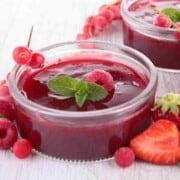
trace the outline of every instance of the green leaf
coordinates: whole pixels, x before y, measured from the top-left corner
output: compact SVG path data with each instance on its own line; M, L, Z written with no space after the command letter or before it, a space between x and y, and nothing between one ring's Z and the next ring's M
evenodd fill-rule
M51 91L59 95L70 97L75 97L75 100L78 106L81 107L83 106L86 100L97 101L104 99L108 94L107 90L102 86L92 83L88 83L88 82L70 77L65 75L61 75L53 78L49 80L47 85L50 90Z
M108 94L107 90L102 86L92 83L88 83L87 86L88 84L88 95L87 99L93 101L98 101L104 99Z
M88 95L87 91L83 89L79 89L75 94L75 98L76 104L80 107L82 107L86 100L88 96Z
M53 92L60 95L66 96L73 97L75 93L77 90L77 85L79 84L79 80L73 78L68 76L62 75L60 76L54 77L54 78L49 80L47 86L48 84L48 88Z
M166 8L161 11L161 12L167 16L175 23L179 21L180 21L180 11L174 8Z

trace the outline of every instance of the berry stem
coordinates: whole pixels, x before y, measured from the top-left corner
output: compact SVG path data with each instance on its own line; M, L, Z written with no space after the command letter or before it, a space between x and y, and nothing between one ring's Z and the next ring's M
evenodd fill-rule
M180 28L166 15L162 12L153 6L151 5L149 5L148 8L149 8L155 12L155 13L165 17L166 19L167 17L167 19L178 32L180 32Z
M33 30L33 25L32 25L29 33L27 45L28 49L30 46L31 41Z

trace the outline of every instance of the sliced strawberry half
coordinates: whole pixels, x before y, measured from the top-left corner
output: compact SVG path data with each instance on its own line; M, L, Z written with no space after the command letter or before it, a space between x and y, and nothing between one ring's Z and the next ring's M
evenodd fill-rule
M146 130L142 133L133 138L130 143L130 146L134 152L136 157L142 160L150 162L156 164L160 164L164 165L169 164L173 164L177 163L180 159L180 135L177 127L173 122L166 120L162 119L154 123Z

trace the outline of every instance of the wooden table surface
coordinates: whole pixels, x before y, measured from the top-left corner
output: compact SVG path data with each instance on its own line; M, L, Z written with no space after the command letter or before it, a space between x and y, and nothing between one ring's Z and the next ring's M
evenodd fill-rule
M34 50L60 41L74 40L78 32L81 32L82 26L87 16L96 13L99 6L105 3L111 3L113 0L49 0L1 0L0 3L0 64L0 79L4 78L14 65L14 63L11 57L13 48L19 45L25 45L27 41L27 37L31 26L33 23L35 29L33 34L31 46ZM158 166L142 162L136 162L131 167L124 169L119 168L112 160L101 162L85 164L78 164L53 160L37 155L33 154L32 158L21 160L16 159L10 151L0 151L0 180L50 180L48 179L57 180L121 180L176 180L180 179L180 167L174 166ZM157 92L157 96L161 95L167 92L180 92L180 73L172 73L158 72L159 82ZM101 39L119 43L122 43L122 39L121 22L114 22L96 39Z

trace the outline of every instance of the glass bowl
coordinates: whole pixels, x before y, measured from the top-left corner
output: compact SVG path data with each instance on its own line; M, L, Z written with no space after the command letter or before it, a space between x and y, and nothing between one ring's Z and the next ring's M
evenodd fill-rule
M17 113L17 124L21 136L30 140L34 148L38 151L49 156L61 159L81 161L88 161L104 159L112 157L116 149L122 146L129 145L130 139L148 127L151 122L150 114L150 110L154 101L155 93L157 82L157 74L156 69L150 60L143 54L135 50L125 46L108 42L98 41L74 41L55 44L38 50L45 55L46 59L45 65L39 69L32 69L31 67L24 65L23 66L17 65L15 66L10 75L9 81L10 93L14 100ZM104 62L117 63L121 65L124 65L132 70L142 78L146 80L146 85L138 95L123 103L105 109L97 110L92 110L80 112L55 109L39 104L28 99L22 92L21 88L31 74L50 66L50 65L65 62L70 63L73 58L80 60L87 59L93 65L100 61ZM124 71L129 77L127 69Z
M180 40L177 39L174 34L176 30L173 28L165 28L153 25L152 21L155 14L155 12L148 6L153 5L158 11L166 7L164 6L171 7L175 7L180 5L180 1L170 0L123 0L121 6L121 13L123 21L123 38L124 44L129 46L138 50L147 56L151 59L154 65L158 67L158 69L171 72L180 72L180 50L179 52L180 46Z

